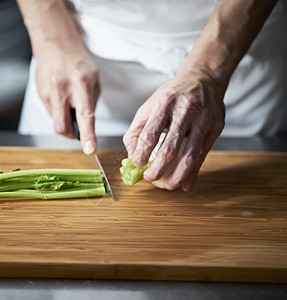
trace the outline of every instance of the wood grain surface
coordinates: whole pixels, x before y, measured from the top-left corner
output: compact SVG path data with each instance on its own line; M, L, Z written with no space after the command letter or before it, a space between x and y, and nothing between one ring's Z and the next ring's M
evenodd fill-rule
M277 153L211 152L202 168L198 181L192 191L188 194L180 191L171 192L158 189L146 182L141 182L131 187L121 184L119 171L120 161L126 154L121 150L99 150L98 154L117 196L117 201L111 201L108 197L89 199L60 200L0 199L0 277L78 278L218 281L263 282L287 282L287 154ZM77 150L52 150L18 147L0 147L0 171L10 171L19 167L23 169L54 167L58 168L94 168L93 161Z

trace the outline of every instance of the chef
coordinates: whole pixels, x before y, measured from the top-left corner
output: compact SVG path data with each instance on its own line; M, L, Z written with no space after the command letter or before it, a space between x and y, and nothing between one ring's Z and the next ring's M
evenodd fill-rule
M109 0L76 0L69 2L62 0L18 0L31 40L34 56L31 62L30 75L18 131L23 134L49 134L54 133L73 138L70 109L75 108L80 131L83 151L88 155L96 150L96 135L124 135L124 143L136 166L145 166L163 131L167 133L154 159L153 163L144 174L146 180L153 181L161 178L173 164L174 166L165 182L165 188L170 190L181 188L185 191L190 191L196 179L202 163L218 136L233 136L274 135L287 130L287 49L286 29L287 25L287 5L285 0L243 0L239 1L209 0ZM182 146L183 140L187 142Z

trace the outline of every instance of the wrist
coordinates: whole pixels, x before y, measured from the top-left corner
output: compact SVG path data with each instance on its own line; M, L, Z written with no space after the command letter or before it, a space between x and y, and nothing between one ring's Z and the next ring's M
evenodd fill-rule
M217 70L211 67L207 64L205 64L201 61L199 64L197 60L191 60L193 61L187 59L187 61L183 63L182 67L180 68L175 77L175 82L185 82L186 89L189 89L189 87L194 85L194 82L209 83L207 84L211 86L221 94L224 95L228 85L229 80L229 76L226 74L222 74Z
M204 37L199 39L190 52L179 70L177 76L193 77L193 75L208 79L216 84L222 88L220 89L226 90L231 76L238 63L238 56L236 50L232 51L228 47L227 45L220 43L216 37L209 39L205 39Z
M53 54L58 54L59 52L63 52L67 54L70 53L82 53L83 51L88 52L88 51L80 35L74 35L67 32L66 34L60 33L62 34L52 33L53 32L42 34L42 31L35 31L32 36L31 41L33 53L35 57L41 56L43 54L48 53Z
M30 4L26 5L25 1L19 2L24 18L25 24L28 30L34 56L37 56L43 52L49 51L55 49L77 50L85 48L80 31L79 30L74 19L67 8L63 0L48 0L46 1L30 1Z
M260 30L275 4L277 0L263 1L258 0L230 1L226 1L220 0L218 3L214 12L208 21L196 43L187 57L179 72L187 75L191 72L199 72L213 78L219 85L226 88L231 76L238 64L249 48L252 42Z

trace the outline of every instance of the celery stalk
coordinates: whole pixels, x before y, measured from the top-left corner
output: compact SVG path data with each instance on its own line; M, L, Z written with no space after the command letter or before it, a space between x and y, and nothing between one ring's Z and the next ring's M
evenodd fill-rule
M61 199L103 196L105 192L104 182L102 172L98 170L68 169L37 169L33 170L29 170L19 171L19 170L7 173L0 173L0 197L16 197L48 199Z
M79 188L77 189L72 189L61 191L50 191L28 190L21 190L4 192L0 192L0 197L5 198L13 197L18 198L35 198L48 200L59 199L85 198L89 197L93 197L104 196L105 194L105 187L103 186L101 187L86 189L87 190Z

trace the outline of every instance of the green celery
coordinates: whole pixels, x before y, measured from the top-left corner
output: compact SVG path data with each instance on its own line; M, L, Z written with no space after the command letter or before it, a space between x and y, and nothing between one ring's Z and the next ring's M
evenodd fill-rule
M17 197L24 198L35 198L48 200L59 199L85 198L90 197L95 197L104 196L105 194L105 187L103 186L101 187L86 189L87 190L80 188L76 189L72 189L61 191L49 191L27 190L21 190L4 192L0 192L0 197L5 198L12 197L19 198Z
M145 166L141 167L136 167L133 163L131 158L126 158L122 160L122 165L120 169L120 172L122 176L122 181L127 185L132 185L142 180L144 171L150 166L151 162L150 160Z
M0 181L2 180L6 180L11 178L15 178L24 176L27 177L31 176L52 175L56 175L64 178L68 178L72 179L73 178L78 181L78 179L82 177L85 178L90 178L95 177L97 178L102 176L101 171L96 169L97 170L83 169L33 169L31 170L26 170L14 172L4 173L0 174Z
M98 170L68 169L37 169L33 170L27 170L21 171L19 170L7 173L0 174L0 197L28 197L46 199L53 199L74 198L87 197L102 196L105 194L105 190L102 172Z

